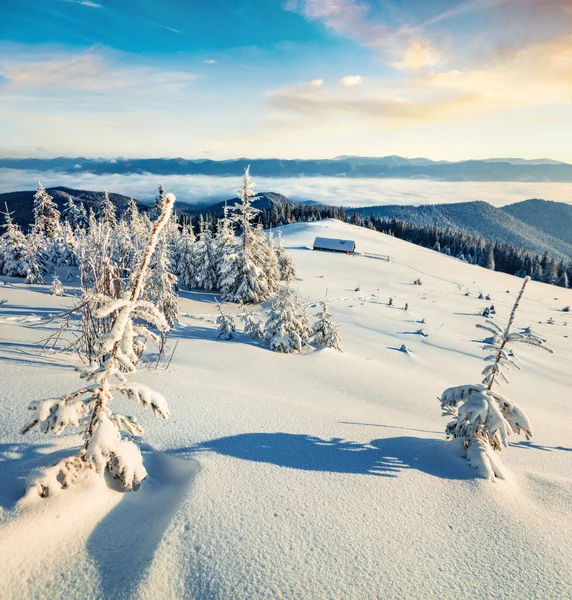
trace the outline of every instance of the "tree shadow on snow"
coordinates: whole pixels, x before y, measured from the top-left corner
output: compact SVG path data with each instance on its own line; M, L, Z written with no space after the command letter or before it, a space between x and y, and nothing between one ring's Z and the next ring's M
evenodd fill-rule
M529 441L521 441L517 442L510 442L509 447L534 449L544 451L550 452L556 450L570 452L572 452L572 448L565 447L561 446L549 446L537 444Z
M156 549L175 514L187 496L197 470L198 463L192 459L183 459L154 450L148 446L142 447L145 467L149 476L143 481L138 491L125 493L119 504L100 521L88 539L87 548L97 567L100 575L100 585L104 598L127 598L133 596L152 562Z
M368 444L362 444L335 438L328 440L310 436L285 433L248 433L215 439L198 445L192 448L180 449L173 453L183 455L197 451L213 451L219 454L256 462L263 462L277 466L309 471L371 475L387 477L397 477L402 470L413 469L444 479L474 479L475 471L452 453L447 442L441 440L413 437L398 437L377 439Z

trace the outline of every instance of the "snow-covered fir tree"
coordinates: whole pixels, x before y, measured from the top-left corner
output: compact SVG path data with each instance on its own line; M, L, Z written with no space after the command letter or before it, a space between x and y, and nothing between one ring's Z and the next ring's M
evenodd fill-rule
M135 372L137 362L147 339L156 337L143 323L149 323L161 332L169 328L163 314L149 302L140 299L147 270L162 230L169 220L175 198L172 194L167 194L163 204L163 212L154 225L132 288L120 298L99 295L97 299L99 306L93 315L95 319L108 318L112 313L116 315L112 328L98 339L95 362L82 373L88 384L84 387L61 398L35 401L30 404L31 418L23 430L24 434L37 426L41 431L59 435L71 426L83 426L84 444L78 455L67 458L44 470L28 480L27 494L46 497L72 484L81 474L93 469L100 474L107 472L118 480L125 490L136 488L147 475L139 449L131 438L142 435L143 430L135 418L112 412L111 405L114 394L120 394L145 407L151 407L156 416L166 418L169 413L165 398L145 385L127 380L127 375Z
M243 330L244 334L253 339L258 340L263 340L265 333L264 326L261 320L255 319L252 313L245 307L243 311L239 316L239 317L242 322L244 327Z
M150 265L149 275L145 285L143 297L151 302L161 311L171 328L178 321L179 315L179 311L176 291L177 279L176 275L172 272L171 263L168 255L166 238L162 236L158 243Z
M217 290L218 284L217 263L215 246L210 229L205 225L199 234L198 239L195 244L194 251L196 287L206 290Z
M7 206L6 211L3 216L5 221L3 225L4 232L0 238L0 274L10 277L27 277L28 265L27 261L28 249L26 238L19 227L13 222Z
M276 246L276 251L281 281L289 281L294 279L295 275L295 269L291 255L286 252L282 244L281 231L278 231L278 240Z
M26 252L25 256L26 270L26 276L25 283L30 284L44 284L44 280L43 276L46 271L46 263L43 248L44 239L42 235L32 230L28 235L26 239Z
M314 341L320 346L333 348L342 353L341 342L341 337L339 332L339 328L329 310L326 296L321 303L321 308L320 312L316 314L316 320L313 327L314 337Z
M194 288L196 284L195 238L192 226L188 224L183 225L181 233L177 241L177 246L175 272L178 277L180 282L187 288Z
M158 192L155 198L151 212L150 216L153 221L161 214L162 206L165 196L165 191L164 187L161 183L158 187Z
M69 195L65 204L62 216L63 216L65 222L69 223L69 224L73 230L78 229L84 229L87 225L87 214L83 205L83 203L76 204L76 203L71 195Z
M38 182L38 186L33 198L34 229L39 233L43 234L48 240L57 235L60 227L60 213L54 200L47 192L41 182Z
M532 435L532 429L529 419L523 410L496 389L500 383L508 381L505 372L512 367L520 369L515 355L508 347L515 343L522 343L553 352L544 345L545 341L534 334L528 329L518 333L512 331L515 317L530 277L526 277L511 312L508 322L504 330L491 320L476 326L492 334L492 341L483 347L489 353L485 359L488 363L482 373L484 377L481 384L465 385L450 388L444 391L440 399L444 414L453 417L446 427L446 435L452 439L461 456L467 459L483 478L505 478L501 461L494 451L500 451L508 447L508 438L511 433L523 433L529 440Z
M223 339L228 340L232 339L235 335L236 331L236 327L234 319L231 315L224 313L221 306L217 301L217 308L219 315L216 320L217 328L217 337Z
M56 273L53 278L52 283L50 290L50 294L52 295L59 296L63 296L65 292L62 283Z
M302 309L299 302L288 286L278 294L274 301L265 326L265 342L273 351L287 353L292 353L301 351L304 345L304 340L307 335L307 325L301 322Z
M114 204L110 199L107 189L105 189L103 199L99 207L99 219L102 223L106 224L112 228L114 228L117 224L116 209Z

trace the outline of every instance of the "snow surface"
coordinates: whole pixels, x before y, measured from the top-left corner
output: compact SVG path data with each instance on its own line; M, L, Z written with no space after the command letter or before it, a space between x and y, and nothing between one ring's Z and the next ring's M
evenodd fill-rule
M55 328L44 320L70 304L71 298L49 296L49 285L1 284L0 344L0 598L190 598L379 599L398 598L572 598L572 376L570 372L572 319L560 309L572 303L572 291L533 282L528 286L515 329L529 325L555 349L554 356L528 347L518 348L522 372L511 372L502 393L518 403L531 419L534 435L531 442L512 436L510 447L500 457L511 476L495 483L476 478L476 472L446 443L438 396L452 385L479 383L483 365L478 312L491 303L477 299L478 292L491 295L500 325L505 322L522 280L477 267L372 231L331 220L283 227L283 242L293 256L298 275L292 286L316 313L327 288L330 310L341 327L343 354L331 349L308 350L294 356L275 353L240 333L230 341L217 340L215 295L182 291L181 321L171 339L179 343L169 370L141 369L134 378L163 394L170 405L171 419L159 421L127 400L116 408L136 416L145 429L143 453L148 476L138 492L122 494L99 478L86 479L52 498L16 506L30 470L72 453L81 441L76 434L56 439L34 432L25 437L19 434L30 401L74 390L78 381L73 356L44 350L37 343ZM358 251L392 256L390 261L309 250L317 235L356 240ZM240 307L224 304L225 313L238 315ZM254 307L255 316L270 306Z

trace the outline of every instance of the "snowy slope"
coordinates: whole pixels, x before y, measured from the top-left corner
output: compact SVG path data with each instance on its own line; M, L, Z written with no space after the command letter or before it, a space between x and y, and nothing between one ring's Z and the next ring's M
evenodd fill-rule
M533 327L556 351L554 355L527 348L521 349L523 371L514 373L502 392L520 403L532 420L535 436L530 444L517 437L501 458L513 476L497 483L475 479L475 472L448 448L437 396L450 385L478 382L483 366L477 312L490 303L477 299L477 293L491 294L499 322L505 321L521 281L505 274L491 272L381 234L333 221L283 227L283 240L292 253L299 274L295 284L301 297L314 304L328 290L331 311L340 323L344 353L326 350L290 355L275 354L241 336L229 342L216 340L212 294L183 293L181 323L174 336L179 343L170 370L143 370L136 376L167 396L172 418L165 422L134 409L146 429L145 463L150 475L137 493L122 494L89 480L51 499L16 510L15 504L23 489L23 477L53 449L61 455L81 441L74 435L54 441L37 433L24 437L19 434L29 400L75 389L77 378L72 357L40 350L36 344L53 326L38 319L70 302L46 294L48 286L0 286L0 297L9 299L0 309L0 505L4 509L0 525L0 598L330 598L334 599L407 598L572 598L572 416L570 363L572 320L560 309L572 303L572 291L531 282L516 325ZM356 240L358 251L391 256L391 261L310 251L317 235ZM396 350L404 343L412 350L409 355ZM422 327L429 337L414 333ZM423 286L412 285L421 276Z

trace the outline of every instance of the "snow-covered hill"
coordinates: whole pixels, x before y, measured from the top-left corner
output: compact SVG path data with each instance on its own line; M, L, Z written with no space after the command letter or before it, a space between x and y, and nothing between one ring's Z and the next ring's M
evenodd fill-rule
M552 355L525 347L520 351L523 372L514 372L503 390L530 415L535 433L531 443L515 437L502 459L512 476L496 483L475 478L475 471L452 453L443 433L445 422L437 398L447 386L478 382L483 366L478 312L494 302L499 324L504 323L522 280L504 274L488 271L378 233L333 221L284 226L283 239L297 266L296 287L300 297L314 305L327 291L331 310L341 326L344 352L310 350L299 355L275 354L241 335L230 341L216 340L213 295L182 292L182 319L173 337L179 343L169 370L142 370L137 377L168 397L172 417L165 423L138 411L145 429L145 463L150 475L138 492L122 494L91 480L46 500L16 510L30 468L46 463L52 450L61 456L82 441L75 435L56 441L38 433L19 435L29 401L73 390L77 378L72 357L39 349L37 343L55 326L44 321L71 301L47 295L49 286L0 285L0 343L0 599L15 598L282 598L286 599L457 598L572 598L572 431L571 318L561 309L572 304L572 290L530 282L516 326L532 326L556 352ZM355 239L358 251L391 256L391 260L310 251L315 236ZM491 301L477 299L479 293L491 295ZM411 353L398 351L403 343Z

